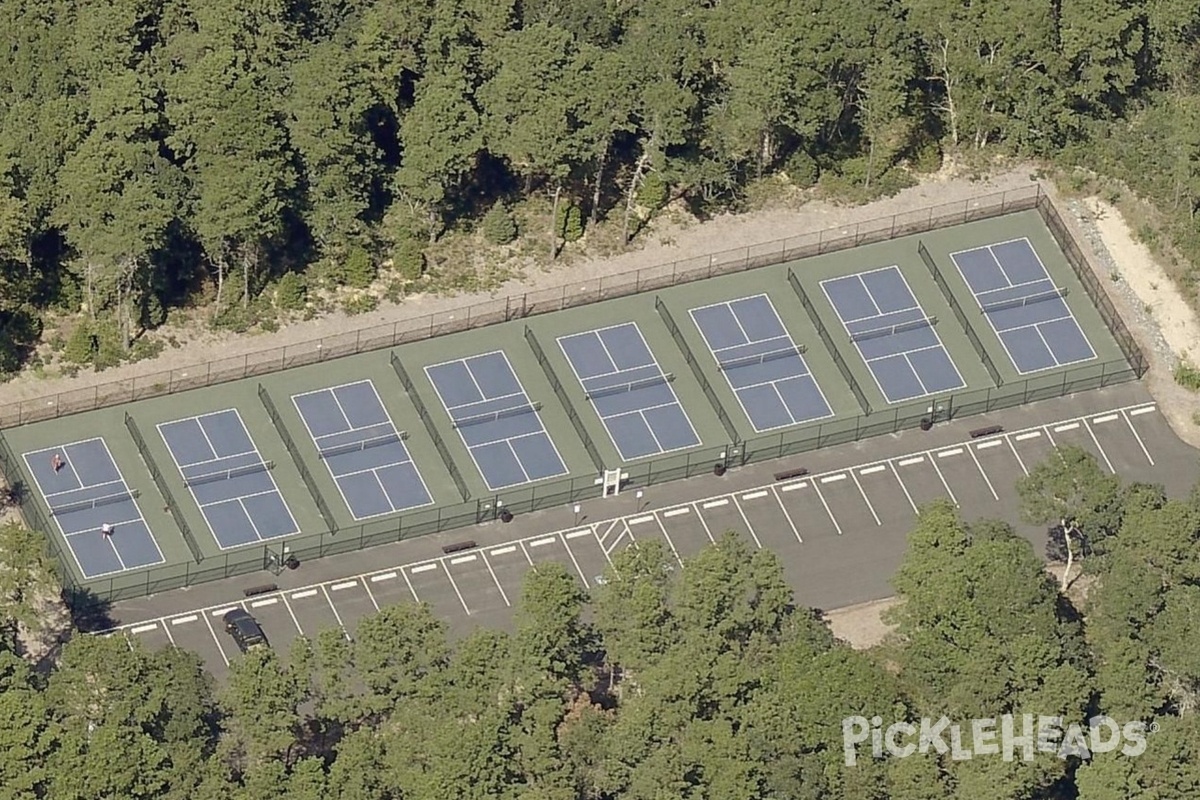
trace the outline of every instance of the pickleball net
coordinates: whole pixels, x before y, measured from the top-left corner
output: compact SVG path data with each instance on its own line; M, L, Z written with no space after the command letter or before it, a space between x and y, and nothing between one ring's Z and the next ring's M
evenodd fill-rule
M462 428L497 421L501 419L534 413L541 409L541 403L531 402L496 411L455 418L452 423L454 428Z
M320 449L319 454L320 459L327 459L334 456L364 451L373 448L401 442L408 437L406 432L396 432L362 440L324 447Z
M981 308L984 313L1006 309L1023 307L1054 299L1064 298L1067 294L1067 287L1061 287L1020 297L1006 299L989 303L981 303Z
M274 467L274 461L263 461L255 464L246 465L224 470L220 470L190 477L185 477L184 484L189 487L227 480L238 477L250 475L268 471Z
M627 382L599 387L590 390L585 393L588 400L625 393L668 383L674 379L674 375L670 373L663 373L658 375Z
M755 366L777 360L797 357L806 351L802 346L793 346L764 353L725 359L720 359L719 370L726 371L747 366Z
M936 317L927 317L922 319L914 320L859 332L852 333L850 337L852 341L857 342L894 335L908 331L932 327L936 322Z
M51 510L51 515L56 516L74 512L93 509L113 504L134 500L138 495L134 489L99 497L65 503L54 506Z

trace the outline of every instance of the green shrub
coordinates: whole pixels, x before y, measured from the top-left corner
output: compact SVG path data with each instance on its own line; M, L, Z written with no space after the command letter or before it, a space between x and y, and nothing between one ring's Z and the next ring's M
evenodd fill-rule
M377 308L379 303L377 298L369 294L360 294L346 299L342 305L342 310L348 315L358 315L371 312Z
M152 340L144 338L133 341L129 355L129 360L133 362L155 358L162 353L165 348L166 343L161 340Z
M652 171L645 175L637 193L636 201L640 205L654 211L661 209L665 206L669 195L669 187L658 171Z
M302 276L293 272L287 272L276 281L274 293L274 303L278 309L288 311L299 311L305 307L307 296L307 284Z
M518 232L517 225L510 210L502 201L497 201L489 210L483 218L481 224L481 229L485 239L492 244L501 245L508 244L516 239Z
M361 247L355 247L350 251L345 260L343 275L344 283L349 287L362 289L368 287L375 279L377 275L377 267L369 253Z
M562 202L559 207L556 231L567 242L575 242L583 237L583 224L581 210L577 204Z
M139 311L139 323L145 329L156 329L167 321L167 311L157 294L152 291L143 294Z
M93 328L98 346L95 354L93 363L96 370L102 370L121 364L129 354L124 348L119 326L115 319L105 318L95 321Z
M92 322L90 318L85 317L80 319L65 342L61 355L63 361L72 364L83 365L92 363L95 353L95 344L93 340Z
M1192 391L1200 391L1200 369L1186 361L1181 361L1176 367L1174 371L1174 380L1180 385Z
M398 242L393 252L393 259L394 267L401 278L411 281L419 279L424 272L426 265L425 257L421 243L414 238L406 238Z
M225 306L213 319L211 324L214 329L227 330L236 333L246 333L254 323L250 312L239 303L236 302Z
M787 159L784 166L784 170L793 185L799 188L806 189L816 185L819 175L819 168L815 159L804 148L797 148Z

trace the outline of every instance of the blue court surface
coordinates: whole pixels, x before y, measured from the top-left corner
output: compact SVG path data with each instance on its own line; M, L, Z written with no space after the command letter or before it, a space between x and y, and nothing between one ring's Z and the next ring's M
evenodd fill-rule
M670 384L672 376L662 370L636 324L630 323L559 337L558 342L622 458L626 461L697 446L701 441Z
M220 548L227 549L298 533L299 528L269 471L273 465L262 457L235 408L200 416L158 424L158 429Z
M783 325L769 296L757 295L690 310L690 314L754 429L761 432L830 417L833 413L823 393L808 368L800 347L796 345Z
M134 493L126 483L105 442L101 437L23 454L26 467L47 504L83 576L90 579L164 563L165 559L140 510ZM112 526L111 536L103 536L101 526L106 523ZM53 463L56 454L61 459L62 465L56 470Z
M1095 359L1096 354L1064 299L1065 290L1055 286L1037 253L1027 239L1018 239L951 254L951 258L1007 352L1018 373L1025 374Z
M936 321L924 312L899 268L890 267L824 280L821 285L826 296L874 377L881 392L890 404L963 388L965 383L933 327Z
M294 404L353 517L360 520L431 504L432 497L404 443L404 434L397 430L371 381L366 380L292 396Z
M503 351L497 351L426 367L425 372L489 489L497 490L563 475L568 471L538 412L540 406L530 399Z

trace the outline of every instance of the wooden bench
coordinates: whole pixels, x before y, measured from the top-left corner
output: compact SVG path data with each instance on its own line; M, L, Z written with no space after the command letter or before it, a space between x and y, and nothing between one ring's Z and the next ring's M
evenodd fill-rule
M809 474L809 469L801 467L794 469L775 473L774 477L775 481L782 481L789 480L793 478L801 477Z
M1000 425L991 425L970 431L970 438L977 438L994 435L1003 432L1004 428Z

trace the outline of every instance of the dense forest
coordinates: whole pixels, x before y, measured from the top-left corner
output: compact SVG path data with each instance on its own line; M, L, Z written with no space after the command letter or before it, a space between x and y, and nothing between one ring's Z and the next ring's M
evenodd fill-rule
M1200 495L1168 500L1156 486L1121 484L1080 450L1064 450L1037 466L1020 486L1025 520L1054 526L1053 544L1080 549L1084 571L1065 595L1028 542L1003 522L967 521L946 501L922 509L894 584L902 604L893 609L894 639L860 652L835 640L817 613L795 606L776 557L730 534L678 570L668 550L647 542L617 554L608 581L585 596L562 566L549 562L528 573L511 632L482 629L454 642L426 605L391 606L359 623L351 642L336 629L282 651L260 650L236 661L219 687L188 651L145 649L135 638L78 636L64 647L55 670L37 671L16 655L8 633L0 643L0 798L20 800L838 800L1186 800L1200 784ZM945 718L962 725L1007 714L1055 716L1080 727L1097 714L1145 725L1144 753L1063 751L1061 741L1008 761L998 754L959 760L949 751L876 759L864 743L853 766L844 757L843 720L857 715L892 722Z
M383 267L393 275L384 296L395 299L415 278L470 289L456 272L473 249L436 250L447 237L467 235L498 245L515 241L545 261L574 239L605 229L608 241L626 242L667 201L684 202L701 215L737 205L768 177L860 198L896 190L949 155L1012 155L1086 166L1127 181L1159 205L1167 233L1188 255L1200 255L1200 6L1186 0L992 0L870 0L849 4L807 0L266 0L0 0L0 374L38 363L33 346L46 342L68 362L102 366L155 353L153 331L177 308L200 308L210 323L237 330L279 324L272 311L313 312L306 294L341 285L366 287ZM370 310L380 297L356 294L343 310ZM1194 295L1194 273L1184 268L1185 289Z

